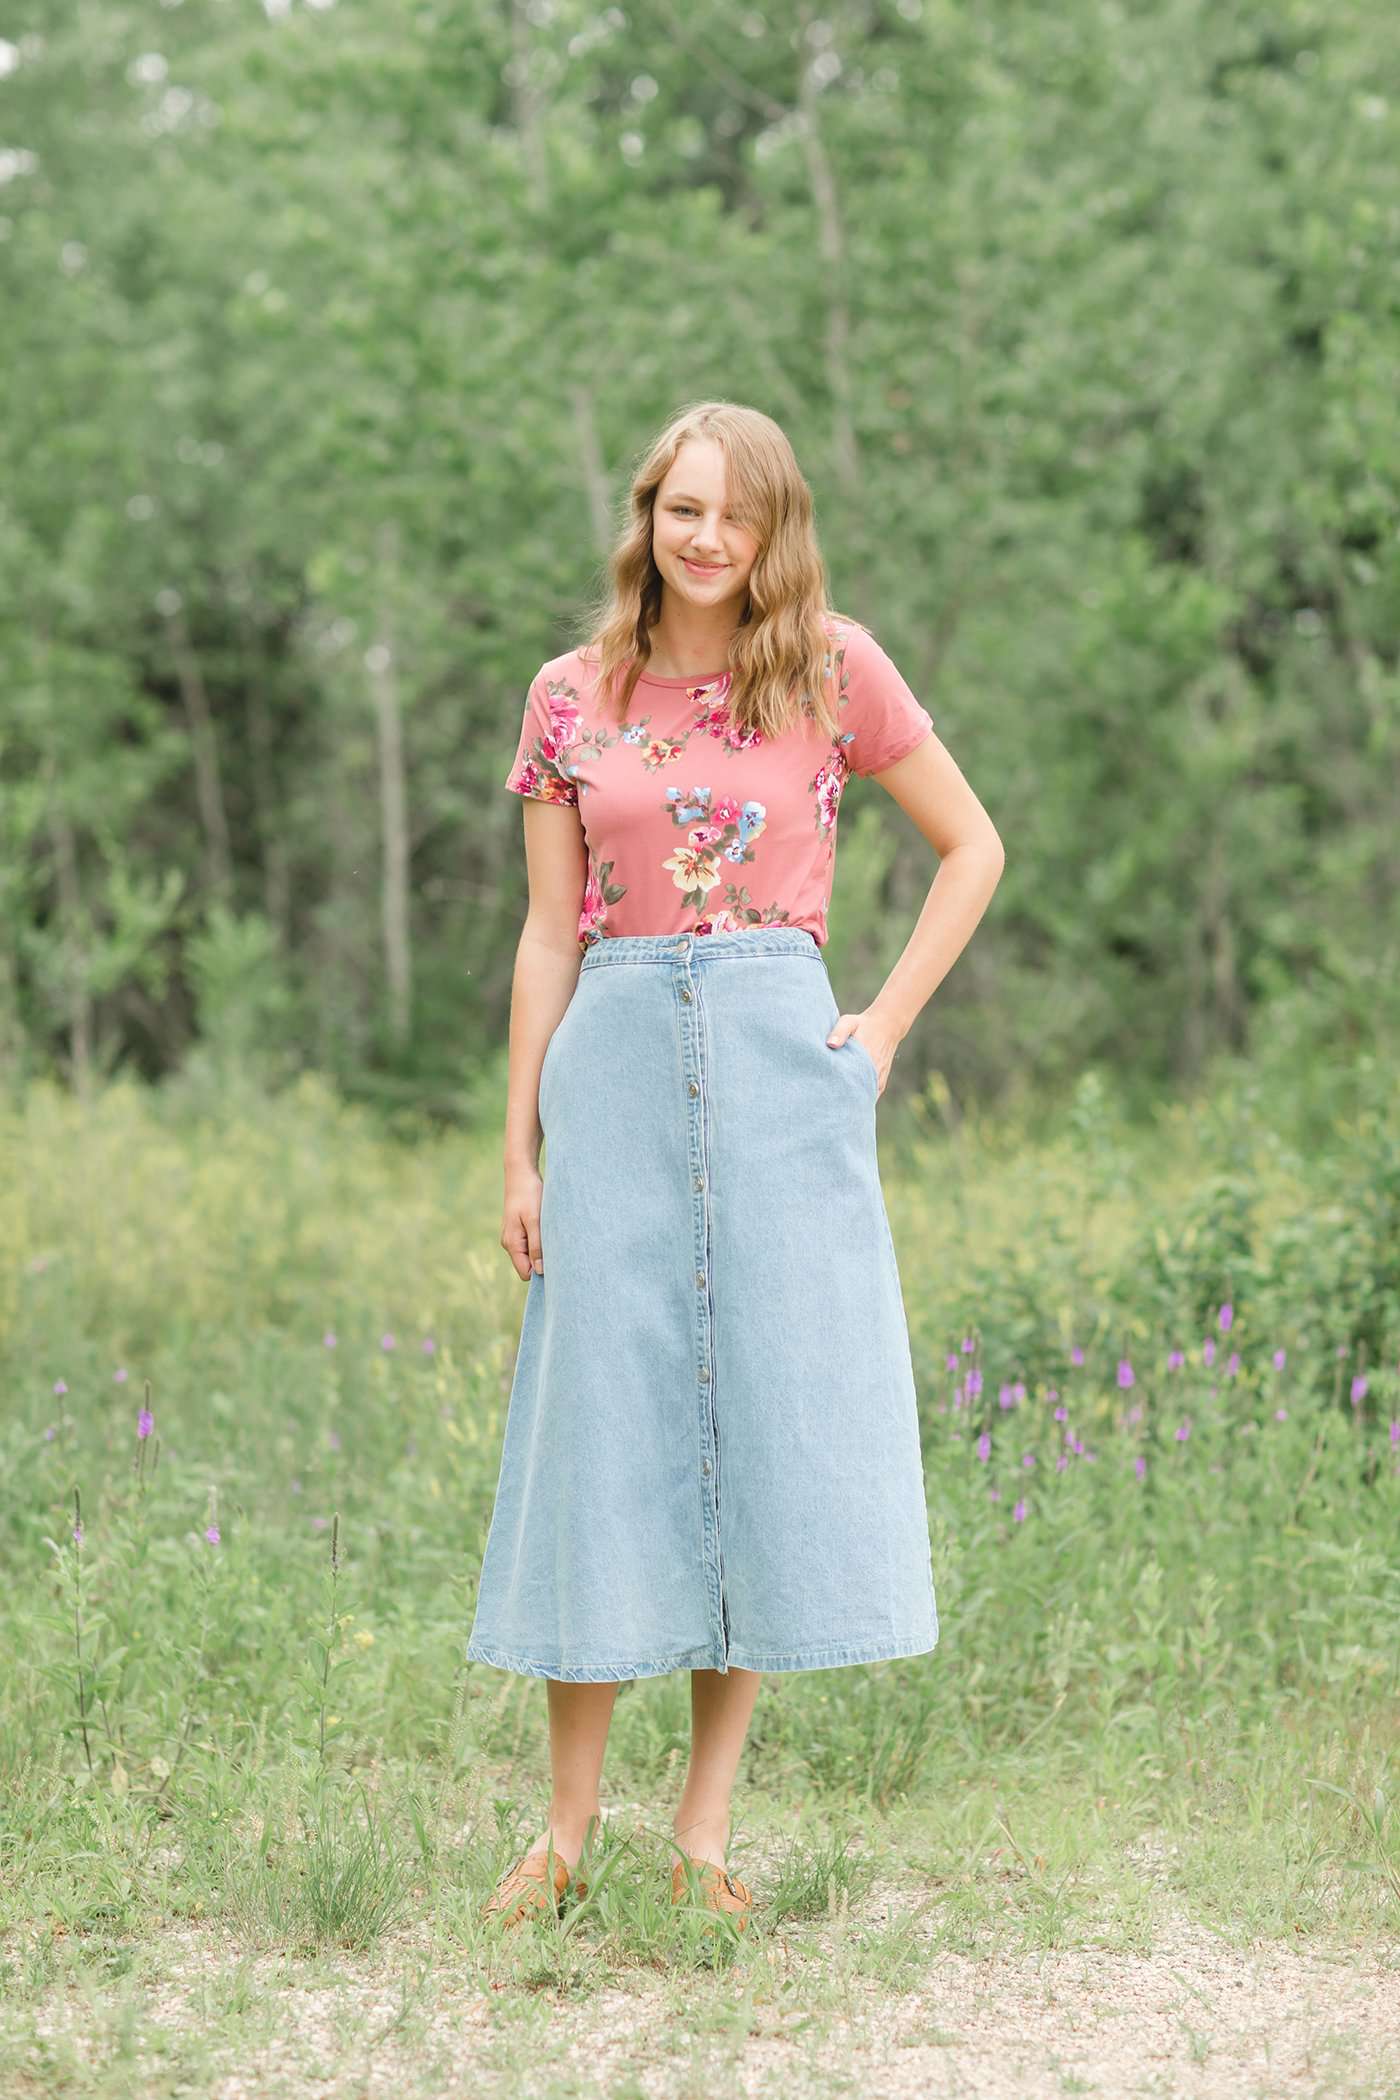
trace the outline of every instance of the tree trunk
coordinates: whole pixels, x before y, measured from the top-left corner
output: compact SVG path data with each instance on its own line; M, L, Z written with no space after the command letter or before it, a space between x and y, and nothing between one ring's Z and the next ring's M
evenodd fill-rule
M216 895L231 895L232 875L228 825L223 801L216 735L200 662L189 635L182 608L178 606L166 616L166 629L190 732L199 811L204 834L206 877L209 889Z
M92 1096L93 1009L84 968L83 939L83 908L76 833L56 794L56 767L51 757L46 767L49 794L46 821L53 850L59 906L59 939L70 1040L71 1078L79 1098L87 1102Z
M393 632L392 606L397 574L397 530L391 523L382 527L379 536L379 594L376 638L367 656L377 731L382 843L381 906L382 933L389 992L389 1025L391 1039L398 1050L407 1047L411 1031L412 964L409 901L409 848L403 730Z

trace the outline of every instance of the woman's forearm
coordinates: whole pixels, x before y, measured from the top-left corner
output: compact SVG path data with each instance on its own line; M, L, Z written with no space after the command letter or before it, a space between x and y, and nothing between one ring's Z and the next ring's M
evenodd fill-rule
M575 936L542 929L527 917L518 945L512 982L509 1036L508 1092L503 1149L507 1166L537 1166L542 1135L539 1117L539 1080L548 1042L572 999L582 958Z

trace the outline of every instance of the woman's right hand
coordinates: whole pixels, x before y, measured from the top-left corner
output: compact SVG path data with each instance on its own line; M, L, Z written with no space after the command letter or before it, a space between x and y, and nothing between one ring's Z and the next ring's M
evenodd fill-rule
M543 1257L540 1233L540 1218L543 1181L537 1166L522 1164L507 1167L505 1174L504 1212L500 1242L512 1261L521 1280L528 1281L533 1270L543 1273Z

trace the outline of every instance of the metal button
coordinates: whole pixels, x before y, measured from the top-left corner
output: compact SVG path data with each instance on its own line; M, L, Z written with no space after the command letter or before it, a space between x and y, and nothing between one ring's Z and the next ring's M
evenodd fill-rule
M703 1462L702 1471L705 1476L709 1476L712 1471L712 1463L707 1457Z
M701 1382L707 1382L710 1377L710 1370L707 1364L700 1367L698 1375Z
M692 991L687 987L683 987L680 995L683 1002L690 1002L692 998Z
M703 1176L697 1176L694 1181L693 1187L697 1192L703 1190L705 1184Z
M688 1094L692 1097L698 1096L700 1090L697 1082L691 1081L688 1086Z
M703 1270L696 1273L696 1282L697 1288L704 1288L706 1281L705 1273Z

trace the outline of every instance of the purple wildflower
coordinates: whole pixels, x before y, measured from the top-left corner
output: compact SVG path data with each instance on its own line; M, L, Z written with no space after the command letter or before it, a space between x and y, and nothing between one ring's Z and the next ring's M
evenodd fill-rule
M44 1440L49 1441L53 1440L56 1434L56 1425L49 1425L44 1432Z
M1145 1478L1147 1470L1147 1462L1145 1457L1140 1454L1135 1457L1133 1462L1135 1475L1140 1480Z
M149 1436L153 1429L153 1415L149 1408L143 1406L138 1414L137 1437L143 1439Z
M1054 1419L1061 1422L1068 1421L1068 1408L1062 1404L1055 1408L1054 1413Z
M1287 1419L1287 1412L1286 1408L1280 1407L1275 1410L1275 1420L1282 1421Z
M1063 1451L1056 1457L1055 1468L1056 1472L1061 1472L1066 1469L1070 1462L1068 1457Z
M386 1352L392 1352L397 1345L395 1336L390 1332L386 1332L381 1337L381 1348Z
M1036 1453L1029 1451L1022 1454L1021 1463L1023 1467L1029 1469L1034 1467L1037 1462Z
M1084 1348L1076 1344L1070 1349L1070 1362L1076 1366L1082 1366L1085 1360Z
M975 1448L977 1456L981 1462L985 1463L989 1461L991 1452L991 1440L989 1432L984 1430L979 1437Z
M1026 1399L1026 1387L1024 1382L1017 1380L1012 1387L1013 1397L1018 1404Z
M114 1382L121 1384L127 1382L128 1378L128 1372L125 1367L116 1369L114 1376Z
M1026 1515L1026 1503L1024 1497L1019 1497L1013 1507L1012 1515L1015 1522L1024 1522Z
M1001 1491L998 1485L992 1484L989 1489L989 1500L998 1502L1001 1498Z
M969 1335L964 1337L961 1346L963 1353L971 1353L975 1348L975 1342L973 1336Z
M65 1381L60 1378L55 1381L52 1389L55 1394L62 1395L68 1393L68 1388Z
M983 1377L981 1371L974 1367L967 1374L964 1384L966 1395L971 1398L981 1394L983 1383Z
M435 1353L436 1345L434 1338L430 1336L423 1337L421 1345L422 1351L425 1355L431 1355Z
M1126 1390L1132 1387L1135 1382L1135 1375L1129 1359L1125 1358L1119 1361L1117 1369L1117 1382L1119 1387Z
M1142 1422L1144 1411L1141 1403L1137 1403L1126 1413L1125 1420L1130 1423Z
M1233 1319L1233 1307L1231 1303L1227 1302L1221 1305L1218 1316L1221 1332L1229 1332Z
M323 1335L323 1345L329 1349L334 1349L337 1345L337 1336L333 1331L327 1330Z
M1003 1383L999 1389L998 1398L999 1407L1004 1411L1013 1407L1015 1403L1010 1384Z
M1203 1345L1202 1356L1204 1364L1209 1367L1215 1362L1215 1342L1208 1338Z
M1240 1367L1240 1358L1238 1352L1232 1352L1228 1359L1226 1367L1226 1376L1233 1377L1238 1374Z
M1280 1347L1273 1352L1272 1362L1275 1370L1281 1371L1285 1368L1287 1352L1285 1348Z
M946 1369L950 1371L955 1371L958 1367L959 1360L957 1352L950 1350L946 1362Z
M1357 1374L1351 1382L1350 1395L1352 1406L1359 1406L1368 1391L1368 1380L1366 1374Z
M1400 1419L1393 1419L1390 1424L1389 1438L1392 1448L1400 1448Z
M218 1545L220 1541L220 1531L217 1523L212 1523L205 1529L204 1538L212 1545Z
M1191 1421L1188 1417L1178 1428L1175 1434L1177 1441L1185 1442L1189 1439L1191 1432Z
M81 1546L84 1536L84 1528L81 1519L78 1519L73 1526L72 1535L75 1543Z
M1185 1362L1184 1352L1178 1348L1174 1348L1170 1353L1168 1359L1168 1370L1174 1370L1182 1368Z

